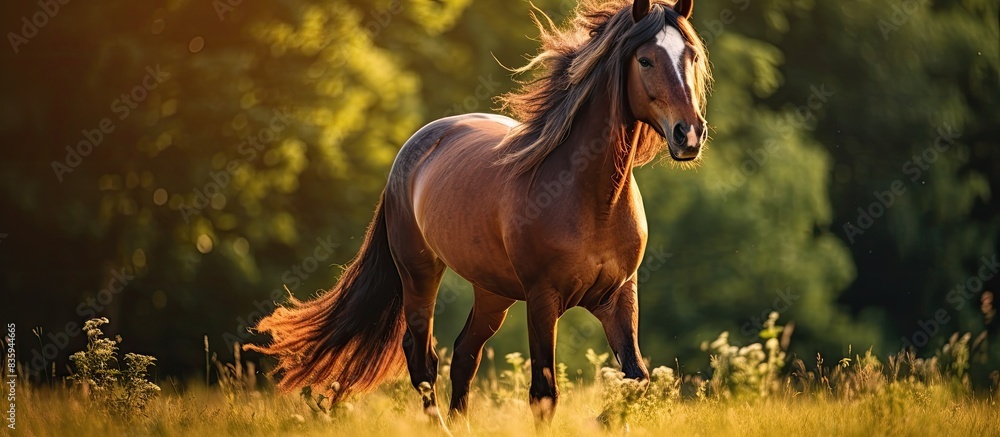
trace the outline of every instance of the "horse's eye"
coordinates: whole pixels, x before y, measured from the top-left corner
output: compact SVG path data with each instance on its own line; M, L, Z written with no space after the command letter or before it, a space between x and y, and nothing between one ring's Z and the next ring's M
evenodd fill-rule
M639 63L641 67L646 68L652 67L652 63L649 59L645 58L639 58Z

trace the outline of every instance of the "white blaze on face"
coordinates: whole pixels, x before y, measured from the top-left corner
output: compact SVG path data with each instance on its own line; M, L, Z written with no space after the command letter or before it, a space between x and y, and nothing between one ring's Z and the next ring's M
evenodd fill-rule
M684 54L686 47L686 43L682 35L678 29L668 24L661 31L657 36L657 44L665 50L671 62L671 67L677 78L679 83L684 89L684 94L690 103L690 96L681 72L684 64Z

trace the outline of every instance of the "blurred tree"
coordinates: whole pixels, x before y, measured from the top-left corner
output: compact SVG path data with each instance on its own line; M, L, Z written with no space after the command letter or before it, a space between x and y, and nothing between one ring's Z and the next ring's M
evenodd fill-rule
M858 278L841 299L856 312L888 320L888 340L882 350L895 350L905 338L928 353L945 342L951 332L989 329L996 335L999 325L985 326L979 303L984 291L1000 289L997 275L976 288L977 276L984 257L991 259L1000 249L1000 210L991 195L1000 191L1000 59L997 3L989 0L893 2L808 2L808 7L795 10L786 21L793 23L783 37L773 39L788 59L810 59L784 64L785 86L766 101L772 109L806 99L809 87L821 84L836 92L824 105L812 136L824 145L833 159L830 168L834 232L848 244L858 270ZM949 321L937 330L925 322L944 310ZM968 296L956 295L957 286L968 283ZM1000 345L993 345L993 360L1000 360ZM825 41L817 57L817 41Z
M339 264L351 259L398 147L419 127L423 111L419 77L406 69L401 56L377 43L396 31L412 42L431 41L452 24L467 2L310 2L290 0L266 4L177 2L161 4L115 4L99 9L66 7L19 53L5 56L15 68L4 69L5 121L2 131L8 144L39 144L7 151L1 167L5 223L12 228L4 253L3 287L10 292L20 326L43 325L56 336L42 339L39 349L54 343L61 350L65 321L79 321L95 312L109 317L136 342L155 349L168 373L189 369L201 357L200 336L207 332L217 350L229 350L222 342L246 338L246 321L271 308L271 300L282 300L282 283L301 296L330 285ZM98 290L116 275L124 276L124 292L103 294ZM26 6L5 12L9 19L35 12ZM66 244L55 251L38 251L55 241ZM42 286L44 293L27 293Z

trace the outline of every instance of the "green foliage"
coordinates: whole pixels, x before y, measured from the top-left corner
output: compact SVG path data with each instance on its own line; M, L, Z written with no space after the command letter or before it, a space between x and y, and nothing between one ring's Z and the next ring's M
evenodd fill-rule
M604 366L610 356L610 353L597 354L593 349L587 349L585 356L586 360L590 363L594 370L595 379L599 379L601 377Z
M223 363L214 352L211 356L211 362L215 365L218 386L228 401L232 404L245 400L256 391L257 383L257 377L256 364L252 362L243 362L241 355L241 349L238 343L233 344L233 355L234 359L232 363Z
M568 374L568 365L564 363L560 362L557 366L556 384L564 391L568 391L572 389L574 385Z
M289 290L301 299L330 285L356 251L397 149L421 124L448 114L493 110L492 98L515 85L502 65L517 66L538 49L526 3L506 1L279 0L241 4L220 16L200 2L136 2L62 9L0 73L6 104L0 135L5 144L0 169L0 217L2 286L17 323L57 332L83 308L89 318L112 312L135 344L157 348L163 373L188 373L205 360L186 340L207 333L214 343L247 342L246 324ZM752 342L770 311L779 311L798 328L788 356L841 356L843 344L874 344L874 354L887 354L940 308L948 311L950 322L941 332L998 330L979 313L982 291L956 304L948 292L977 272L979 259L1000 247L999 173L1000 63L996 1L919 2L915 11L899 13L900 2L769 0L698 2L693 24L708 44L716 81L708 106L711 140L702 165L693 172L656 164L637 172L651 235L640 285L642 353L664 363L680 356L679 369L702 368L697 345L725 329L732 343ZM601 327L590 315L569 312L560 324L559 354L570 370L587 366L585 349L607 350ZM463 326L472 297L469 285L449 274L434 325L440 341L449 343ZM51 169L106 116L115 127L60 183ZM170 75L122 119L108 106L141 82L147 66L158 66ZM843 229L898 179L907 188L863 234L848 236ZM523 306L518 305L491 344L501 355L527 349ZM902 166L929 148L945 124L961 136L914 180ZM970 340L969 370L958 378L980 387L990 384L990 375L976 372L976 361L1000 361L998 345ZM110 306L85 304L123 268L133 277ZM533 3L563 23L576 1L540 0ZM39 265L70 274L50 275L43 293L52 306L34 306ZM27 1L0 12L10 24L38 11ZM268 129L272 139L251 153L242 143ZM58 237L62 251L38 251L38 242ZM318 239L338 244L327 257L317 258ZM944 347L949 338L938 334L926 347L928 352ZM276 110L289 119L279 130L270 126ZM833 92L813 108L815 88Z
M776 325L778 313L772 311L759 335L766 340L764 344L754 343L744 347L730 345L728 332L721 333L717 339L710 343L704 343L702 349L710 352L712 373L711 386L714 394L727 398L739 398L765 396L779 389L779 373L785 365L785 352L781 350L777 336L784 328Z
M602 390L603 408L597 420L608 428L628 427L632 423L647 423L657 420L661 414L668 412L676 401L680 401L680 380L675 377L673 369L663 366L653 369L650 375L650 380L641 382L624 378L624 373L612 368L602 368L599 382Z
M972 337L970 333L965 333L961 335L954 333L950 338L949 342L942 348L940 355L946 366L946 372L954 377L964 384L968 384L968 371L970 364L970 350L969 343Z
M530 361L526 360L519 351L505 355L505 360L512 368L503 371L500 375L500 380L506 388L506 393L517 394L521 394L526 393L530 382Z
M85 324L83 329L89 339L85 350L72 354L70 358L75 367L75 373L68 377L87 392L95 404L121 416L131 417L142 412L149 403L160 391L160 387L148 380L148 369L157 361L154 357L127 352L124 357L125 369L120 366L118 344L122 341L104 338L100 326L109 323L107 318L89 319Z
M894 402L900 402L899 396L910 402L914 397L924 403L935 402L951 396L971 396L972 392L968 377L969 365L965 360L969 355L968 335L961 336L956 332L945 348L939 350L937 355L927 358L918 358L910 351L905 350L890 356L884 364L869 348L863 355L841 358L832 369L825 367L822 357L817 356L816 369L808 372L803 361L796 358L787 386L795 393L806 393L822 398L829 396L839 399L871 401L876 398L880 404L888 398ZM993 397L1000 392L1000 384L993 382L986 394Z

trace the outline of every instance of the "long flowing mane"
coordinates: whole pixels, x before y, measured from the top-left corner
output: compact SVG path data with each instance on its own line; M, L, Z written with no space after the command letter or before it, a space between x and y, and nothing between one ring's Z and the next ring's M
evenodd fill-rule
M523 83L520 89L500 97L501 109L522 123L512 129L497 147L502 154L498 164L511 166L513 176L533 170L565 140L580 109L596 92L608 92L611 100L610 117L611 137L625 142L627 126L626 61L640 45L654 38L668 22L675 25L695 51L694 93L700 97L702 117L711 78L705 46L688 21L680 17L672 8L672 2L654 1L649 14L637 23L633 23L631 12L632 0L584 0L577 8L568 29L560 30L544 12L532 12L532 18L540 30L541 50L525 66L512 70L516 73L538 72L534 79ZM635 131L636 163L642 165L654 159L663 148L664 140L648 125L641 123Z

